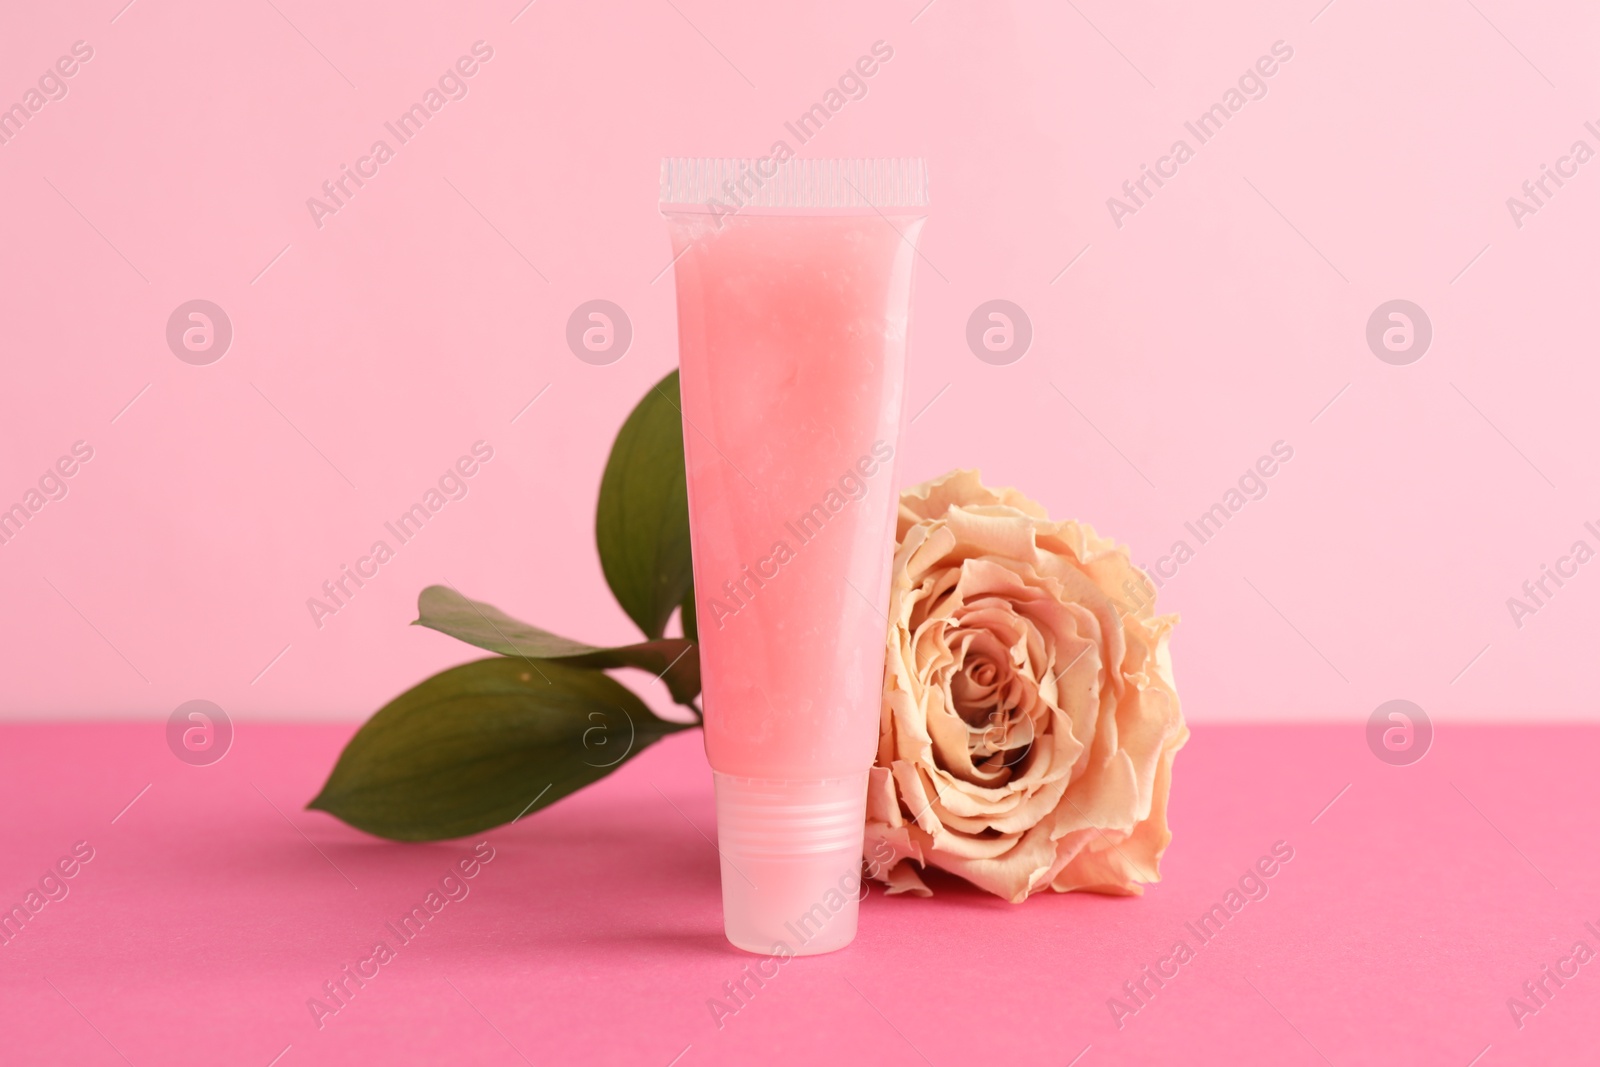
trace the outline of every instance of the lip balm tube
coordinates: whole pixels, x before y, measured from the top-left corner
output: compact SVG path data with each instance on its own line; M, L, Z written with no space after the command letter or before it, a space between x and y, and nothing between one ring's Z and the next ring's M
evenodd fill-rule
M887 627L888 569L894 550L894 461L902 415L911 277L927 202L925 166L921 160L776 160L664 159L660 198L673 246L680 347L680 377L707 757L714 773L725 931L733 945L755 953L805 955L837 950L856 936L867 786L880 721Z

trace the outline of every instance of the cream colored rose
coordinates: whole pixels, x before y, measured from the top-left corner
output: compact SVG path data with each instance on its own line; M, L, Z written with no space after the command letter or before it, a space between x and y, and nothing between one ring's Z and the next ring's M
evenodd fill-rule
M1134 895L1159 878L1159 860L1170 839L1166 811L1173 757L1188 738L1172 677L1167 637L1177 617L1153 615L1153 587L1123 549L1078 522L1052 522L1039 505L1011 489L988 489L975 471L962 470L902 492L891 586L889 644L878 752L869 785L866 843L869 871L896 892L930 893L912 863L944 869L1015 903L1044 888Z

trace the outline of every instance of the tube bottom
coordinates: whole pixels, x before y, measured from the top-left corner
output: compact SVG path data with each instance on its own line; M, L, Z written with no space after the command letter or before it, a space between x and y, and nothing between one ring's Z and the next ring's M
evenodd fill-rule
M717 823L726 938L738 948L764 955L809 955L836 951L854 939L860 898L867 773L853 776L814 780L754 779L715 773Z

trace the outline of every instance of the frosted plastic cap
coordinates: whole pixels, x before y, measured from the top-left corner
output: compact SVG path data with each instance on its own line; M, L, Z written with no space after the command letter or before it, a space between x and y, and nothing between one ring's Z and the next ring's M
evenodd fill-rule
M717 820L726 937L737 947L764 955L808 955L836 951L855 937L860 895L867 775L804 781L742 778L716 773L715 777Z

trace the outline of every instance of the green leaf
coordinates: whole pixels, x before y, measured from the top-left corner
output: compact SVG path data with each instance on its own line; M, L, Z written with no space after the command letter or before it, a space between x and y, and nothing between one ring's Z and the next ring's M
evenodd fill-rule
M505 655L546 662L557 659L570 666L604 669L631 667L645 670L663 680L676 703L689 705L700 692L698 647L693 639L667 638L625 646L606 648L579 643L519 621L489 604L468 599L450 587L430 586L419 593L417 625L431 628L478 647Z
M649 391L628 417L614 442L601 483L596 520L596 536L603 572L617 601L648 638L661 638L671 613L691 592L693 583L678 372L674 371Z
M684 636L688 639L694 641L698 641L697 622L697 617L694 599L694 592L692 586L680 606L680 622Z
M380 709L350 740L320 793L307 807L325 811L364 831L393 840L430 841L469 835L516 820L596 781L654 742L686 726L658 719L627 689L601 672L508 658L491 658L461 665L433 676Z

